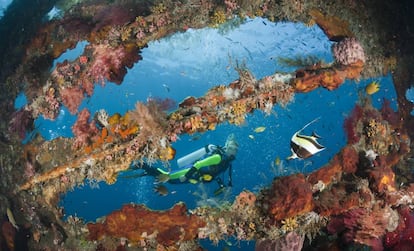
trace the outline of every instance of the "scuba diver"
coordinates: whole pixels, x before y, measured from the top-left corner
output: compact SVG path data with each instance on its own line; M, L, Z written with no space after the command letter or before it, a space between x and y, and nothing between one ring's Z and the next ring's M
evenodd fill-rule
M194 184L201 182L210 182L214 180L218 183L219 187L214 193L216 195L220 194L227 187L232 187L232 161L234 160L238 150L238 144L235 139L234 134L230 134L227 139L224 147L210 144L182 157L177 160L178 169L173 171L167 171L162 168L151 166L146 163L140 164L135 164L131 169L143 169L144 172L134 177L140 177L149 175L157 178L159 182L167 182L175 184L184 183L188 182ZM228 171L229 178L226 186L223 179L218 176L226 171L227 169Z

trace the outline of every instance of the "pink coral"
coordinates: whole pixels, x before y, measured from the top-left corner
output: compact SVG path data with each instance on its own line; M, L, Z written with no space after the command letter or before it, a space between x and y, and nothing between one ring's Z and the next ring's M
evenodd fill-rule
M78 110L79 105L81 104L84 97L84 92L81 88L77 87L67 87L60 90L61 100L62 98L62 103L67 107L71 114L75 114Z
M302 250L303 244L305 237L300 235L295 232L289 232L284 236L278 239L274 240L267 239L263 240L259 240L256 242L255 251L281 250L292 251L298 251Z
M79 148L83 146L88 145L93 137L97 135L99 131L96 126L94 121L89 122L90 114L90 113L85 107L79 114L77 120L73 126L72 127L72 131L75 137L74 147Z
M349 38L346 38L341 41L333 46L333 53L335 58L337 62L343 65L351 65L358 62L359 61L363 61L361 62L365 63L365 56L363 48L359 42L353 37Z
M399 210L400 218L400 222L396 230L392 232L387 233L385 237L385 246L391 250L411 250L414 244L414 213L412 213L408 207L404 207Z
M226 11L228 15L231 14L231 13L239 8L239 6L236 0L225 0L224 2L226 6Z
M94 82L104 84L105 79L118 84L121 84L126 73L127 72L126 67L131 68L135 62L140 59L138 48L132 47L127 48L123 46L119 46L115 48L105 44L99 44L101 45L89 46L86 50L93 50L93 59L90 67L87 74L92 78Z
M348 211L341 215L333 217L327 226L327 230L332 234L335 233L342 234L342 239L345 243L356 242L370 246L372 250L383 250L382 242L382 238L385 234L388 221L387 217L385 217L385 210L381 208L375 208L372 210L368 210L364 208L358 208Z

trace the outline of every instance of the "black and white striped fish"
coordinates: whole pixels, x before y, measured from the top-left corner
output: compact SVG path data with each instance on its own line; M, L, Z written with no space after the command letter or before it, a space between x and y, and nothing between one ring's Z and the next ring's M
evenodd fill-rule
M311 124L318 120L320 118L317 118L307 124L293 135L291 139L290 144L292 155L287 158L288 160L297 158L301 159L305 159L310 157L319 152L325 149L326 148L317 142L317 140L321 137L314 133L310 136L305 135L301 135L300 132L302 131Z

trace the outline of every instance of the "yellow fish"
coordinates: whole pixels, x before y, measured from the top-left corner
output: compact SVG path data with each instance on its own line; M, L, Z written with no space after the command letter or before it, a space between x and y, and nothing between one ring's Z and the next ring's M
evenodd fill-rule
M365 87L365 90L368 95L372 95L380 90L380 85L378 81L374 81L372 82Z
M267 129L265 128L267 127L261 126L256 128L255 127L254 132L259 133L263 132Z
M279 156L275 158L274 163L277 167L278 166L281 164L281 160Z

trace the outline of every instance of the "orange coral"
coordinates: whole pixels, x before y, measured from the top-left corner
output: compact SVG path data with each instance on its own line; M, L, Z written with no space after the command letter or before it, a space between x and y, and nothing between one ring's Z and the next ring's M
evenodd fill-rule
M119 210L117 210L108 215L103 223L91 223L87 224L89 231L89 239L94 240L99 240L106 236L120 238L124 237L133 243L138 243L146 238L150 236L154 236L158 243L166 247L173 246L178 244L183 241L193 240L197 237L198 229L206 224L197 216L193 215L187 215L187 210L185 204L179 203L168 210L164 211L153 211L147 208L143 205L135 205L131 204L125 205Z
M363 62L359 62L352 65L347 66L343 66L324 68L316 68L314 67L310 68L300 69L296 71L296 78L293 83L296 92L309 92L321 86L329 90L333 90L339 87L345 80L345 78L354 79L358 78L363 68Z
M336 41L341 38L346 37L352 37L353 35L349 28L349 25L347 21L342 20L339 18L335 16L329 16L322 14L319 10L315 9L312 9L309 13L312 18L321 28L328 37L331 40Z
M314 205L312 195L311 185L307 182L303 174L298 174L294 175L280 178L274 181L267 197L266 194L260 204L268 205L268 213L277 221L287 218L293 217L299 214L307 213L313 209Z
M355 173L357 170L357 166L359 161L359 157L358 153L353 146L345 146L342 150L340 154L341 158L341 162L344 172L349 173Z
M330 163L329 163L323 167L313 172L309 175L307 179L310 184L314 185L318 183L319 182L321 182L326 186L330 184L335 181L340 179L342 171L342 165L341 167L338 157L339 156L335 156Z

